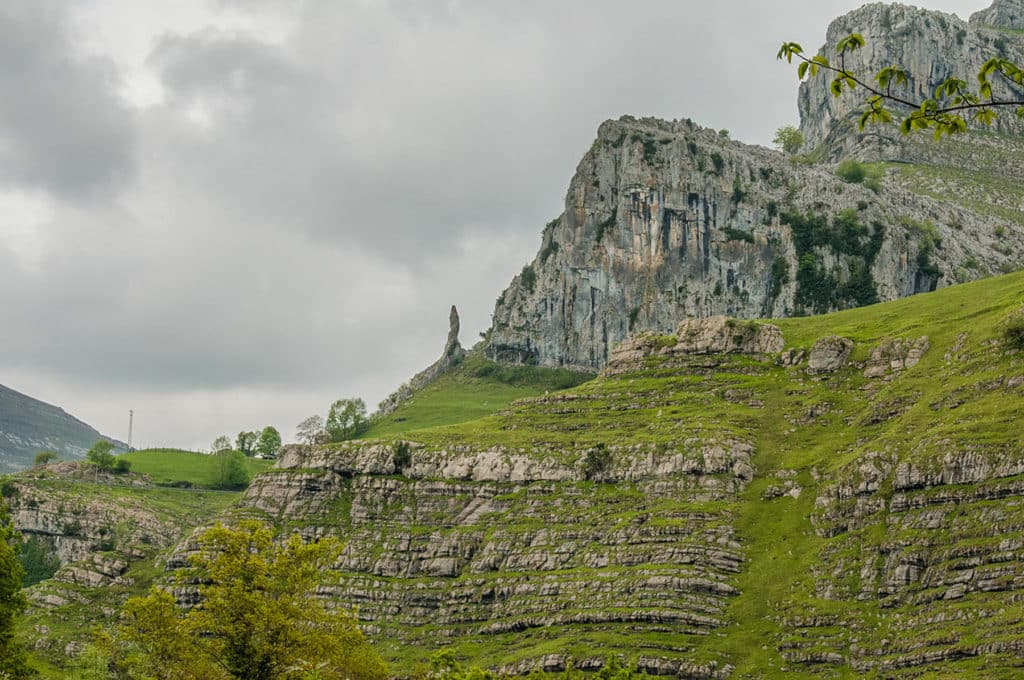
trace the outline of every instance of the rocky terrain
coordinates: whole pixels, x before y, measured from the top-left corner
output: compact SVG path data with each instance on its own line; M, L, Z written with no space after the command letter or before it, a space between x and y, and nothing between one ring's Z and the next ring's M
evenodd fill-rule
M1018 426L1024 389L1024 352L1004 343L1001 328L1024 313L1024 276L1016 273L864 310L770 323L719 318L683 320L672 334L641 333L616 347L602 377L572 390L522 400L488 419L367 442L286 449L274 470L258 476L237 509L313 538L337 533L348 545L322 593L358 610L365 628L399 669L410 669L434 647L451 644L462 659L510 671L599 667L607 653L620 653L650 673L692 678L866 675L918 678L924 672L1007 677L1023 666L1024 547L1016 537L1024 523L1024 436Z
M1010 114L994 130L936 145L928 135L904 139L895 127L874 127L860 134L852 122L863 108L864 96L860 90L836 100L828 91L828 78L815 78L800 87L799 105L808 154L796 158L735 142L691 122L625 118L604 123L570 183L563 213L544 228L539 252L498 299L485 351L492 360L591 370L602 368L616 344L635 331L670 332L680 318L725 315L742 318L777 317L817 313L894 299L1016 268L1021 259L1024 234L1024 140L1019 123ZM1014 28L1020 0L1001 0L967 23L950 15L898 5L870 4L834 21L827 32L826 51L850 31L863 32L868 44L851 58L847 67L870 76L885 65L902 64L913 76L908 91L921 96L954 71L971 80L985 58L998 53L1024 62L1024 40ZM884 162L874 168L884 176L877 182L849 183L836 176L835 163L845 158Z
M1019 0L996 0L990 8L976 13L967 22L951 14L899 4L871 3L833 21L828 28L822 53L832 59L837 41L853 32L861 33L866 41L865 47L846 56L846 69L870 79L881 68L897 64L908 72L910 82L897 93L916 100L934 96L935 85L954 74L975 87L975 78L982 64L991 57L1000 56L1019 63L1024 62L1024 40L1019 32L1024 22L1024 4ZM802 130L808 148L820 148L825 155L833 159L853 153L865 157L900 157L906 139L894 127L878 126L860 133L857 123L866 95L860 88L836 98L829 91L829 78L808 79L801 87L798 100ZM1024 123L1011 115L1000 117L993 129L1002 133L1019 134L1024 130ZM1009 98L1014 92L997 79L995 97ZM952 165L961 159L949 158Z
M155 487L146 475L105 473L81 461L53 463L1 479L0 488L15 527L45 555L54 561L55 574L27 590L29 609L23 626L32 648L41 658L63 665L91 638L91 630L96 624L113 620L125 598L145 591L161 573L164 553L186 537L195 526L209 521L239 496L235 494Z
M36 453L45 450L53 451L65 459L82 458L87 450L98 440L105 439L113 442L118 449L125 450L126 445L106 437L87 424L75 418L60 408L35 399L0 385L0 473L24 469L31 466Z

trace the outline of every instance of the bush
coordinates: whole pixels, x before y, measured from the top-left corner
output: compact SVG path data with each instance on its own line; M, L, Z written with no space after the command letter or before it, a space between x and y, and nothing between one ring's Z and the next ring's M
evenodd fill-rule
M584 474L586 479L593 480L601 477L609 470L613 462L613 455L602 442L593 448L588 450L584 457Z
M401 474L412 462L411 448L408 442L404 441L399 441L394 444L392 450L393 460L397 473Z
M245 463L245 456L239 451L227 451L217 454L219 461L218 471L215 481L215 488L223 490L242 490L248 486L250 479Z
M34 466L42 466L58 459L58 457L56 453L52 451L39 451L34 458Z
M36 536L32 534L24 544L18 559L24 569L23 586L27 587L52 577L60 566L60 560L45 542L39 540Z
M881 166L862 163L852 159L848 159L841 162L835 172L840 178L849 183L862 184L877 194L881 189L881 181L884 177L885 171Z
M534 290L537 277L531 265L525 265L520 274L520 282L524 289L526 289L528 293L532 293Z
M1008 321L1003 331L1004 339L1009 346L1015 349L1024 349L1024 315L1017 315Z

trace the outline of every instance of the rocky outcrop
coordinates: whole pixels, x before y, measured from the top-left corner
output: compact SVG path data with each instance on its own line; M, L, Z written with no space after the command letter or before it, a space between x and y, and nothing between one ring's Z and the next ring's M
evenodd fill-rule
M854 32L862 34L867 42L865 47L846 56L846 68L869 79L882 68L898 64L909 72L909 83L895 93L914 101L932 97L938 84L953 74L973 84L983 62L993 56L1003 56L1020 63L1024 54L1024 39L1003 29L1016 29L1024 16L1020 0L997 0L990 8L974 14L969 23L951 14L899 4L881 3L868 4L835 20L829 25L822 53L832 58L837 41ZM832 161L850 154L865 158L888 158L897 160L913 152L895 126L873 126L861 133L857 120L864 109L865 93L859 88L835 98L829 90L830 77L810 78L801 85L798 102L803 132L808 148L820 147ZM1024 127L1013 115L1001 117L994 129L1020 135ZM994 94L1005 99L1010 90L998 83ZM896 113L910 110L895 108Z
M1000 28L1014 30L1024 30L1024 0L996 0L989 8L974 13L970 18L970 24L974 26Z
M757 321L742 321L725 317L712 317L705 319L687 319L680 323L674 335L661 335L650 333L642 333L629 338L615 347L602 374L609 375L642 369L644 359L649 356L672 357L685 355L740 354L766 355L779 353L784 347L783 338L778 326Z
M895 179L884 181L879 193L837 178L832 167L793 165L783 154L738 143L689 122L625 118L601 124L596 140L581 162L569 187L563 214L544 228L540 251L498 299L484 349L488 358L501 362L562 366L589 371L602 368L619 342L641 330L670 335L681 318L721 316L758 318L820 312L911 295L1013 266L1024 249L1024 231L999 218L902 190Z
M278 468L257 477L241 505L283 523L296 522L309 537L342 531L347 545L332 580L320 592L358 608L364 627L381 645L420 649L471 636L501 645L542 630L603 631L615 638L671 629L678 635L702 635L721 626L724 607L738 592L732 580L743 564L742 549L718 503L737 497L753 477L751 444L740 440L692 438L667 447L633 443L595 447L522 448L355 443L331 447L288 446L278 459ZM695 664L676 654L647 660L648 667L685 671L693 678L724 678L722 667ZM514 667L519 672L565 664L569 657L526 656ZM661 515L653 509L680 496L707 509ZM555 396L531 401L530 408L561 410L568 404ZM621 507L629 516L610 516L611 507ZM587 656L572 663L589 663Z
M871 354L864 371L864 376L870 378L877 378L889 375L914 366L918 363L930 346L930 341L926 335L916 339L900 338L902 339L886 338L873 348Z
M853 341L839 336L828 336L817 341L809 353L807 369L809 373L823 373L835 371L845 366L853 349Z
M450 310L449 321L449 333L441 357L433 364L419 373L380 403L376 415L383 416L390 414L418 390L432 383L439 377L462 362L466 354L459 341L460 321L456 307L453 305Z

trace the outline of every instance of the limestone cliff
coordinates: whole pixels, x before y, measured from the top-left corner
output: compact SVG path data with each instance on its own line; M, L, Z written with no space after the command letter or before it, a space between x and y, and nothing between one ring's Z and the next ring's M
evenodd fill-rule
M311 539L336 533L347 543L320 593L357 610L363 627L401 675L411 672L433 649L450 645L461 660L510 672L600 667L607 654L621 654L630 667L683 678L810 677L1014 677L1024 662L1024 624L1019 603L1024 591L1024 445L1018 419L1024 391L1024 350L1006 340L1004 329L1024 312L1020 272L838 315L764 322L717 318L682 320L672 334L640 333L617 347L602 377L568 391L525 399L483 421L408 432L401 439L285 447L274 469L257 477L234 514L250 514Z
M681 318L721 315L743 318L774 317L821 312L908 296L1015 266L1024 247L1024 232L1012 219L912 192L897 177L887 178L874 190L838 178L833 167L795 164L780 153L739 143L687 121L624 118L602 124L595 142L584 156L570 184L563 214L544 228L540 251L499 297L484 350L492 360L594 370L604 366L614 345L635 331L671 332Z
M1021 0L997 0L991 7L975 14L966 22L954 15L899 4L879 3L868 4L833 21L829 26L821 53L831 58L838 40L855 31L866 39L866 47L846 55L846 68L869 78L882 68L898 64L909 72L909 85L896 91L911 100L932 97L937 84L954 74L976 86L975 77L982 64L991 56L1003 56L1019 63L1024 62L1024 38L1015 31L1024 20ZM873 126L861 133L856 122L863 108L866 94L862 89L850 90L837 99L829 90L829 77L810 78L801 85L798 101L803 131L808 149L818 147L828 158L837 159L845 155L899 159L907 153L903 148L908 141L895 126ZM1024 126L1012 113L1001 117L993 130L1020 135ZM999 80L994 91L997 97L1010 95L1012 91ZM906 110L896 107L894 113Z

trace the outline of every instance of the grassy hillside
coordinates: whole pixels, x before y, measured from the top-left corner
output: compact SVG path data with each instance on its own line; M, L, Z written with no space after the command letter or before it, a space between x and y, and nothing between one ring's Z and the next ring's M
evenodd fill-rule
M461 365L418 392L391 414L374 420L364 438L388 437L415 430L470 421L499 411L515 400L575 386L595 376L564 370L526 366L512 367L495 364L476 354L469 354Z
M600 378L564 392L523 399L483 419L403 433L415 443L405 475L340 474L337 466L359 454L359 444L341 445L332 468L274 472L263 480L267 500L295 474L323 476L317 492L275 516L286 525L345 527L350 554L338 575L337 592L371 621L375 639L401 672L411 671L436 645L449 644L468 662L504 667L565 653L582 665L616 652L648 669L675 669L695 677L1017 677L1024 666L1024 446L1024 352L1004 344L1005 323L1024 312L1024 272L838 314L777 321L788 349L809 349L820 339L836 333L855 342L850 364L820 375L770 356L723 355L649 356L625 374ZM872 354L896 340L919 341L925 335L929 346L918 364L896 370L888 357L875 378L864 375ZM507 464L522 481L487 481L486 475ZM475 479L472 462L499 451ZM425 420L431 409L426 397L417 405ZM647 465L665 472L634 476ZM749 476L742 453L751 450Z
M220 460L216 456L173 449L147 449L124 454L120 457L130 461L132 471L150 476L155 484L165 486L183 486L187 483L196 488L215 489ZM245 462L249 475L253 476L273 466L273 461L247 458Z

